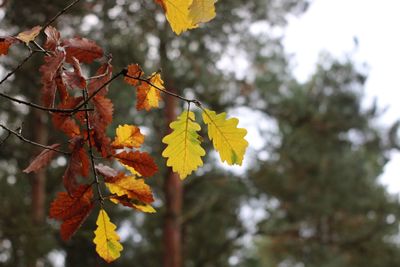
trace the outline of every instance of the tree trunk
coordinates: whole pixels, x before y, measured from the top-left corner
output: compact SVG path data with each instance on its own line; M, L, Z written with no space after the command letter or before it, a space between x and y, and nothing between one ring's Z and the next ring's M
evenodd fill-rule
M165 216L163 230L163 267L182 267L182 254L181 221L183 189L179 176L170 169L172 168L168 168L165 177L163 191L164 189L165 203ZM160 37L160 45L159 49L160 55L160 62L163 72L163 77L166 89L177 94L177 91L174 87L173 79L171 79L168 68L168 63L166 41L166 36L162 34ZM166 133L170 133L169 124L176 119L177 99L168 95L164 97L165 103L165 121L167 126Z
M32 174L31 187L32 185L31 192L31 212L32 224L37 227L39 227L44 223L45 217L45 209L46 187L46 169L42 169L37 172ZM34 129L33 138L34 141L43 144L47 144L48 140L48 133L46 125L46 114L39 110L33 110L32 119L34 123L32 129ZM30 266L35 267L43 266L43 263L35 252L31 261ZM39 148L35 152L35 154L39 154L43 150Z

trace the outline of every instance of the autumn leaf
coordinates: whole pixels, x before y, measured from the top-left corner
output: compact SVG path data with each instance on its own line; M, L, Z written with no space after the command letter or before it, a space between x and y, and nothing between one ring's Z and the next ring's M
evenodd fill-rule
M100 163L100 164L95 165L95 167L98 173L103 176L106 177L114 177L118 175L118 172L114 169L106 165Z
M194 0L156 0L156 2L162 6L166 15L166 17L173 31L178 35L185 31L189 29L195 28L198 26L194 24L189 15L189 8Z
M125 164L123 164L120 162L121 165L125 168L132 174L137 177L140 177L143 176L132 167L129 166Z
M178 35L186 30L191 29L198 27L198 24L207 22L211 20L215 17L215 0L154 0L163 7L164 12L166 13L166 17L173 31Z
M44 57L44 63L39 69L41 76L42 89L41 90L42 95L42 99L44 106L49 107L53 106L55 101L55 96L57 88L56 77L58 74L58 72L62 65L65 59L65 52L61 51L57 51L52 54Z
M40 32L42 28L41 26L36 26L31 29L20 33L16 36L16 38L23 42L27 45L29 45L29 42L34 41L34 40L38 35Z
M238 120L237 118L226 119L226 112L217 114L213 111L206 109L202 113L203 120L208 126L208 134L209 138L213 141L213 145L215 149L219 152L220 157L223 162L226 161L230 165L236 164L241 165L248 143L244 138L247 134L247 130L242 128L237 128Z
M170 124L170 126L173 131L162 139L163 143L168 144L162 154L163 157L168 158L166 165L172 167L173 171L178 173L181 179L184 179L200 166L204 165L203 164L201 157L205 155L205 150L200 145L199 136L197 132L201 129L199 124L195 123L195 114L192 112L184 111L178 118L178 119Z
M88 63L92 63L94 60L99 58L103 56L103 49L100 47L93 41L85 38L76 37L62 41L62 45L66 51L66 60L68 63L72 63L72 58L74 57L80 62Z
M60 45L60 33L54 27L50 26L49 26L45 28L44 32L47 38L45 43L44 46L45 49L51 51L55 51L56 47Z
M123 248L119 241L121 239L118 235L115 230L116 226L111 222L109 217L107 213L106 213L104 209L100 209L100 211L96 222L97 228L94 233L95 233L95 237L93 241L96 246L96 250L99 256L109 263L120 257L120 252Z
M142 212L149 213L154 213L157 211L149 204L147 204L139 201L135 199L131 199L126 195L122 195L124 196L114 196L110 197L110 200L115 203L117 204L121 204L124 206L129 207Z
M92 101L94 105L94 111L89 118L92 129L92 136L94 140L94 143L98 151L104 156L111 154L111 149L110 145L112 140L107 136L106 130L108 126L112 121L113 111L114 110L112 101L108 98L102 95L96 95Z
M74 57L71 58L71 63L73 67L73 71L72 72L68 71L64 72L65 77L65 81L68 86L73 89L75 88L84 89L86 88L86 80L82 73L81 67L79 61Z
M108 166L100 164L95 166L98 173L105 177L106 185L109 189L112 194L115 194L110 197L111 201L117 204L121 204L123 205L143 212L152 213L156 212L154 208L148 204L154 201L150 187L144 183L144 181L136 178L132 176L127 176L122 173L118 174L118 172Z
M66 189L70 194L74 192L78 186L77 181L77 176L80 175L86 178L89 174L89 159L84 148L83 149L84 144L84 140L81 136L70 139L70 148L72 151L67 168L66 169L63 176L63 182Z
M19 42L18 40L13 37L0 37L0 55L7 55L8 53L9 47L15 43Z
M59 145L61 144L54 144L48 147L51 148L51 149L46 149L44 150L37 156L35 158L30 164L28 167L23 170L23 172L28 173L32 172L36 172L45 166L49 164L52 159L53 159L56 152L57 151L51 150L52 149L56 149L61 146Z
M129 76L125 76L124 81L129 84L135 86L136 86L139 84L139 80L131 78L131 77L140 78L143 73L142 69L140 67L138 64L129 64L127 68L127 75Z
M189 17L192 21L192 23L196 24L203 23L207 22L211 20L216 16L215 9L215 0L193 0L192 4L189 8Z
M130 166L131 167L142 175L146 177L149 177L155 174L158 170L157 166L154 161L152 157L148 154L146 152L132 151L128 152L124 151L114 155L114 156L121 164Z
M62 131L68 136L72 138L80 135L80 129L73 117L68 114L58 113L54 113L52 116L52 121L54 126L58 129ZM62 109L72 109L76 107L82 100L84 98L80 97L68 97L66 100L58 105L57 108Z
M52 218L63 221L61 225L61 231L60 231L62 239L66 241L71 238L71 237L83 223L91 211L93 207L93 193L92 188L88 185L81 185L71 194L64 192L59 192L55 200L51 203L50 210L50 218Z
M141 83L137 88L137 101L136 108L139 110L145 109L148 111L152 108L156 108L159 106L159 102L161 98L159 89L164 89L163 83L164 85L164 83L159 73L154 73L150 76L149 81L151 84L144 82Z
M114 141L112 144L113 147L118 149L119 148L125 148L123 147L132 148L139 148L142 144L144 141L144 135L142 134L141 133L139 128L133 125L129 125L125 124L126 125L119 125L117 129L116 130L116 136Z
M122 196L126 195L130 199L135 199L140 201L144 203L152 203L154 200L152 192L149 186L145 183L143 179L137 179L133 176L128 176L123 173L119 173L116 177L108 177L105 179L105 183L110 192L118 196Z
M96 72L94 77L91 77L88 85L88 89L89 95L93 94L93 93L111 79L112 75L112 72L111 57L106 63L102 64ZM108 90L107 86L97 93L97 96L103 95L103 96L107 94Z

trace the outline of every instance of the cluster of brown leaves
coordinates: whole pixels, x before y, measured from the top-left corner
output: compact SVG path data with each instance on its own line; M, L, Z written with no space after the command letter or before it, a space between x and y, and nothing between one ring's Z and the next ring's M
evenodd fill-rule
M96 201L101 204L95 241L97 253L107 261L115 260L122 249L116 232L108 232L113 226L103 208L103 201L108 200L144 212L156 212L151 205L154 199L151 189L145 182L144 177L154 176L158 169L152 157L147 153L138 150L144 142L144 136L135 125L125 125L117 127L114 141L107 134L107 129L113 119L113 103L107 96L108 90L107 85L112 79L111 56L105 57L102 48L92 40L79 37L62 39L60 33L54 28L50 26L43 31L47 39L43 45L44 61L39 69L42 83L41 93L42 105L46 108L57 109L51 115L53 126L68 137L68 163L62 178L66 192L60 192L51 204L50 217L62 222L60 231L62 239L67 240L77 231L93 209ZM0 39L0 54L7 54L10 46L19 42L29 46L40 33L42 28L37 26L32 29L21 33L14 37L5 37ZM147 83L138 81L138 110L158 106L159 93ZM24 171L28 173L35 172L48 165L57 154L60 144L53 144L36 156ZM95 160L111 163L113 159L128 170L128 174L101 163L94 165ZM141 80L141 71L139 65L130 65L128 72ZM89 64L98 64L98 68L93 76L85 76ZM162 81L159 74L154 74L149 80L162 87ZM114 235L114 247L109 247L110 240L101 235ZM101 192L100 183L104 183L109 192ZM93 187L97 187L99 194L95 197ZM136 67L138 73L132 74L132 66ZM94 179L88 180L92 168ZM132 80L125 80L131 84Z

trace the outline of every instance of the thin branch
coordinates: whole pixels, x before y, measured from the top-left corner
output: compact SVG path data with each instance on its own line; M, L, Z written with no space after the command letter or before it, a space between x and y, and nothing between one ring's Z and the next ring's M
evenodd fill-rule
M66 109L50 108L33 103L16 98L10 96L6 94L0 92L0 97L2 97L19 104L23 104L31 107L37 109L50 112L59 113L73 113L79 111L91 111L94 109L80 109L76 108L72 109Z
M11 129L2 124L0 124L0 127L7 131L9 133L14 135L22 141L38 147L40 147L45 149L54 151L62 154L69 155L72 153L56 149L53 148L39 143L37 143L28 139L23 136L18 132Z
M200 107L201 106L201 102L195 99L190 99L186 98L174 93L167 90L159 87L155 85L150 81L148 79L144 79L140 77L135 77L125 73L124 76L129 78L144 82L148 84L158 90L164 93L182 100L187 102L190 103L194 103L195 105Z
M123 75L125 75L126 71L124 68L123 70L122 70L116 74L106 82L97 89L89 96L80 104L73 109L72 112L73 113L80 111L81 108L87 106L88 102L94 97L103 89L108 85L114 80L120 76Z
M10 77L24 65L36 52L34 51L32 51L23 61L19 63L20 64L8 73L7 74L0 82L0 85L4 82Z
M60 11L43 26L41 31L43 31L50 25L59 17L66 12L80 1L81 0L75 0L70 3L70 4L65 7Z
M91 128L89 117L89 112L85 111L86 126L88 139L87 137L89 148L89 153L91 164L92 169L94 177L94 182L96 185L97 190L99 199L100 200L100 204L102 207L104 198L101 191L99 178L95 166L93 148L91 136L90 132ZM89 98L88 97L88 92L86 87L82 92L84 100L84 105L86 109L88 108L88 104L87 102Z

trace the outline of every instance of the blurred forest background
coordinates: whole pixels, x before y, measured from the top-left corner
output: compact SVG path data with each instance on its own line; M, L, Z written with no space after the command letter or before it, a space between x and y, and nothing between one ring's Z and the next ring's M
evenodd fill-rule
M175 89L179 94L196 97L216 111L239 115L242 124L254 135L247 136L250 145L243 168L227 169L218 164L211 152L203 168L188 178L171 193L182 205L182 211L171 215L167 211L167 184L169 172L160 156L163 149L162 139L168 124L168 115L163 108L149 112L136 112L133 92L120 80L114 82L108 95L115 101L114 127L109 129L110 137L117 125L123 123L138 124L146 133L146 149L156 158L161 171L150 180L156 195L156 214L144 214L114 207L108 209L121 234L124 248L121 258L109 266L174 267L195 267L232 266L255 267L268 266L291 267L400 267L399 227L400 207L398 196L390 195L377 181L392 149L397 149L397 123L390 128L376 127L380 112L376 106L362 109L363 86L368 74L357 69L351 59L339 61L328 55L323 55L314 75L305 83L297 82L291 71L290 58L284 51L282 40L288 15L301 16L312 2L304 0L241 0L217 1L217 19L181 36L175 36L165 21L161 8L152 1L130 0L86 0L56 20L56 26L64 36L80 35L95 40L112 54L115 70L132 63L140 63L148 73L161 68L168 89ZM66 160L61 156L53 161L49 169L35 175L27 175L21 172L39 150L11 136L0 148L0 266L20 267L63 266L73 267L106 266L96 255L92 242L95 217L91 217L68 243L60 241L57 222L47 218L49 204L61 187L61 179ZM45 22L65 6L67 2L59 0L41 0L35 1L11 0L0 9L0 35L14 34ZM48 115L10 102L1 98L0 121L14 129L24 124L22 134L31 139L48 145L65 138L52 130ZM36 56L0 88L2 92L38 103L37 93L41 86L38 71L42 58ZM180 265L166 265L163 238L163 225L171 216L179 226L182 261ZM26 51L15 45L8 56L0 59L2 77L26 56ZM0 139L5 138L6 133L0 130ZM176 103L178 111L184 103Z

